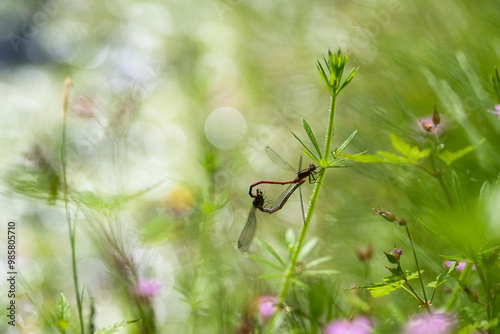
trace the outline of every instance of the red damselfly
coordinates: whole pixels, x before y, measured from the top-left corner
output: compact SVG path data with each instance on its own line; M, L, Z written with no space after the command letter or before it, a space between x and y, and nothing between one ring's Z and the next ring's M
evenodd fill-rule
M294 180L290 181L283 182L273 181L260 181L255 183L250 186L249 191L249 195L255 199L258 195L252 194L252 189L256 186L260 184L277 184L281 185L298 183L296 184L302 184L301 180L305 180L305 178L309 178L309 182L311 183L316 180L315 174L319 173L315 170L318 168L314 164L310 164L308 168L300 171L301 160L302 162L302 156L299 164L299 172L287 162L284 159L268 146L266 148L266 153L271 161L272 161L278 166L286 170L292 171L298 175ZM285 190L285 195L287 192Z
M258 209L261 211L266 212L270 214L275 212L281 209L293 193L305 180L301 179L296 183L289 186L287 190L280 195L272 204L270 208L265 208L265 200L264 193L259 189L256 190L256 194L253 201L246 223L242 231L238 240L238 249L243 252L247 250L250 245L252 240L255 233L257 222L255 211Z

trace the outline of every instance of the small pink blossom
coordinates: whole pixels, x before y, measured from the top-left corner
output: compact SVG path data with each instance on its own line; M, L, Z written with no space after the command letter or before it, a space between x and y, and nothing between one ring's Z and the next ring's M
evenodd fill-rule
M500 118L500 104L496 105L494 106L496 107L494 107L496 111L490 110L489 109L486 111L497 115L499 120Z
M262 296L257 299L257 305L258 313L263 322L266 322L268 318L269 318L273 315L277 308L275 304L279 301L277 298L273 296Z
M418 314L410 318L406 324L404 330L404 334L444 334L451 333L454 327L455 323L454 317L448 314L439 313L432 315L427 313L423 314Z
M370 320L365 317L361 317L357 317L350 321L346 320L336 320L329 323L325 328L325 334L369 334L372 328L371 325Z
M162 287L161 284L155 281L143 278L140 278L136 283L135 285L136 291L138 295L147 298L154 297L160 291Z
M459 263L455 270L457 270L461 272L465 267L466 263L462 261L459 261ZM448 268L455 264L456 261L445 261L444 260L443 265ZM474 264L472 267L472 271L473 269L475 272L476 268Z

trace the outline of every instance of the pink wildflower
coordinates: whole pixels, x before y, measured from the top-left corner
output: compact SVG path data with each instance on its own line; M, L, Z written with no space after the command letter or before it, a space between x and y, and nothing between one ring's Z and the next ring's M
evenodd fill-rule
M495 107L494 107L496 111L490 110L489 109L486 111L497 115L499 120L500 118L500 103L499 105L495 105Z
M459 261L459 263L457 267L456 266L456 270L462 272L465 267L466 263L462 261ZM455 264L456 261L445 261L444 260L443 265L448 268ZM476 268L474 264L472 267L472 271L473 269L475 272Z
M142 297L149 298L154 297L161 290L162 286L158 282L151 280L143 278L141 278L136 282L135 286L137 294Z
M454 317L448 314L439 313L432 315L426 313L424 314L418 314L410 318L405 326L404 331L405 334L442 334L451 333L454 327L455 323Z
M264 323L273 315L277 308L275 305L278 301L277 297L271 296L262 296L257 299L257 305L258 313L261 319Z
M325 328L325 334L369 334L372 328L371 325L370 320L364 317L355 317L352 321L344 320L336 320L329 323Z

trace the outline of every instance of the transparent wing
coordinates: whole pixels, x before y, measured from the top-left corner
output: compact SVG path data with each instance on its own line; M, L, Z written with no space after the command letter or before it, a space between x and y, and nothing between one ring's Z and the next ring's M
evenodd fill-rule
M256 207L255 205L252 205L249 214L247 221L242 231L238 240L238 249L243 252L247 251L250 245L252 240L255 233L257 222L255 213Z
M271 209L275 208L281 205L281 204L285 198L285 197L289 197L291 194L290 192L295 190L296 189L292 189L296 187L298 183L293 183L289 185L286 190L279 195L272 203L271 205Z
M287 170L297 173L297 172L293 166L292 166L287 162L273 150L268 146L266 146L265 150L267 155L271 161L281 168Z

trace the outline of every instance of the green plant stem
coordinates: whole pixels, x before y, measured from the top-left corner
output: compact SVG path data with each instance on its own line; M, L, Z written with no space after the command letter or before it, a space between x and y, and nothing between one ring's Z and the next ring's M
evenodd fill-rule
M484 288L487 301L486 306L487 319L490 320L492 315L491 310L491 306L492 304L491 300L491 296L488 281L485 276L483 270L482 266L474 251L471 246L467 246L468 251L476 268L476 272L477 272L482 284L483 288ZM471 267L472 269L472 265L471 263Z
M412 247L412 251L416 265L418 273L419 279L423 293L425 303L425 307L429 308L428 298L427 297L422 277L421 272L416 254L416 253L413 242L411 236L408 226L409 225L405 225L406 231L407 232L411 247Z
M282 304L284 300L290 285L290 283L295 271L296 262L304 241L314 210L326 173L326 168L322 168L317 179L303 225L300 234L299 239L295 246L286 272L281 291L278 298L278 304ZM333 129L336 101L336 96L332 96L329 113L329 121L326 135L325 152L321 163L327 164L333 133ZM277 312L275 312L271 318L267 327L266 328L266 333L270 333L272 330L275 324Z
M323 167L327 166L328 162L328 158L329 156L334 129L334 121L336 102L337 97L335 95L331 96L331 97L329 113L329 121L326 134L325 144L324 155L322 161L322 165L324 165Z
M447 303L446 310L448 312L454 309L458 301L459 296L462 291L463 291L463 287L465 283L470 275L472 268L473 264L471 263L466 263L466 264L462 272L459 277L458 282L454 290L453 291L451 296Z
M408 286L406 287L402 284L400 284L401 288L402 288L415 298L422 306L423 302L423 301L413 288L406 279L405 282L405 284Z
M84 334L84 327L82 311L82 305L79 290L78 278L76 260L76 234L75 227L72 221L69 206L68 190L66 169L67 165L66 160L66 136L67 124L66 120L67 108L67 102L69 90L69 87L71 83L70 79L66 79L64 95L63 96L63 121L62 136L61 159L63 178L63 190L65 207L65 211L68 227L68 232L70 241L72 265L73 282L75 289L75 294L77 305L81 333Z

